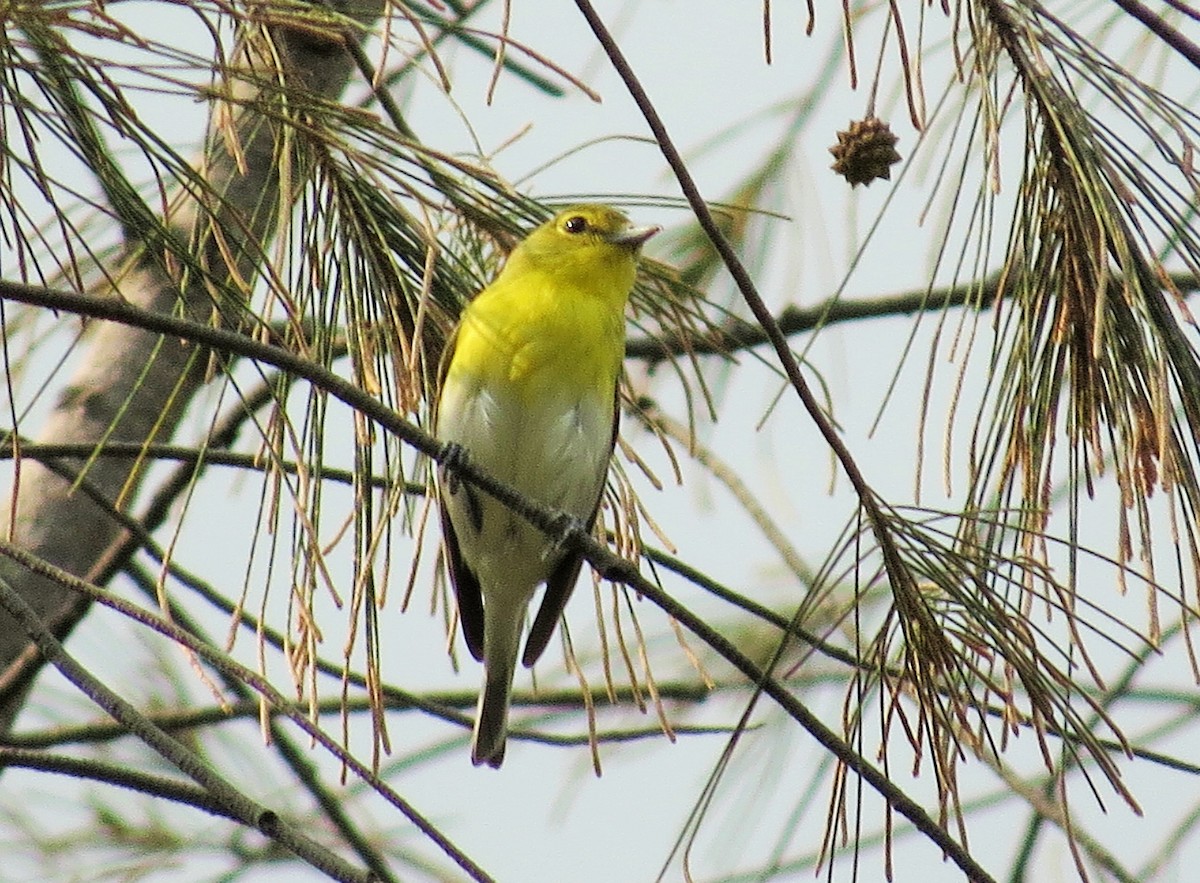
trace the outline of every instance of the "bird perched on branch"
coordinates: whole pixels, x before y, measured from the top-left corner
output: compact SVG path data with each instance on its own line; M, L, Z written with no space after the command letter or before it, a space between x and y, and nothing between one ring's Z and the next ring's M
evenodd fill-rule
M565 513L590 530L600 505L617 430L617 393L625 342L625 307L633 286L640 247L660 228L632 226L623 213L603 205L579 205L562 210L518 245L495 280L467 306L447 350L434 420L439 440L458 446L438 475L445 554L467 646L486 671L473 733L472 762L499 767L504 757L510 696L527 608L539 583L547 586L520 659L531 667L546 648L580 572L582 558L495 499L453 474L453 461L460 456L538 505Z

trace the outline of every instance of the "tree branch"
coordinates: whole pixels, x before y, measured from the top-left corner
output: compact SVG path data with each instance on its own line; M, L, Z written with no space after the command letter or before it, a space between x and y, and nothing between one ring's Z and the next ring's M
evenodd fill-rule
M950 308L968 307L979 310L991 308L997 295L999 274L992 274L979 281L859 300L830 298L811 307L787 306L774 319L784 335L790 336L845 322L910 315L922 312L939 312ZM671 358L689 355L723 355L767 344L770 340L762 328L748 322L730 318L727 328L697 337L638 338L627 342L626 356L639 359L652 365ZM1179 293L1188 296L1200 291L1200 278L1192 272L1176 272L1167 277ZM1120 275L1110 278L1110 295L1119 295L1123 283Z
M101 782L135 791L139 793L191 806L208 813L235 821L241 821L225 803L216 798L205 789L173 779L151 774L94 758L82 758L50 753L42 750L0 744L0 769L14 767L58 773L78 778ZM121 725L115 730L122 736L128 736L128 730Z

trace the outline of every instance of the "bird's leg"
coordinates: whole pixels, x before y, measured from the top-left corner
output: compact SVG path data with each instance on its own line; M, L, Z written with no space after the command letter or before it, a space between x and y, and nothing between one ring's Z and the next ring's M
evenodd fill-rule
M576 536L585 535L589 532L586 523L581 519L569 513L559 512L554 516L549 534L554 542L554 548L558 550L569 547Z
M469 461L469 456L465 448L456 442L445 442L439 457L440 464L446 477L446 488L451 496L457 494L460 486L460 480L457 470Z

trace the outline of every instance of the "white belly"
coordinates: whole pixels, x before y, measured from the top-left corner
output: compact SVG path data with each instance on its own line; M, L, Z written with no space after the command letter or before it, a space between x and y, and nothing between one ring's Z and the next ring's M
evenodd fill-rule
M461 444L473 464L515 489L530 500L585 520L591 516L603 487L611 451L613 411L612 399L540 396L536 406L528 407L509 390L484 389L469 377L447 380L441 396L437 433L440 440ZM554 540L484 492L463 485L446 502L464 560L486 587L505 587L528 598L539 583L545 580L560 558Z

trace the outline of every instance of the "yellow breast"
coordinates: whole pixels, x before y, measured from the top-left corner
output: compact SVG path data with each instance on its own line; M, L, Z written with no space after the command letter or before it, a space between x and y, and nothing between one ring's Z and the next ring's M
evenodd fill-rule
M624 350L623 317L624 291L615 298L597 296L593 287L585 289L542 274L527 273L514 280L503 275L468 307L459 330L448 373L472 375L485 386L506 387L520 399L587 397L611 401Z

